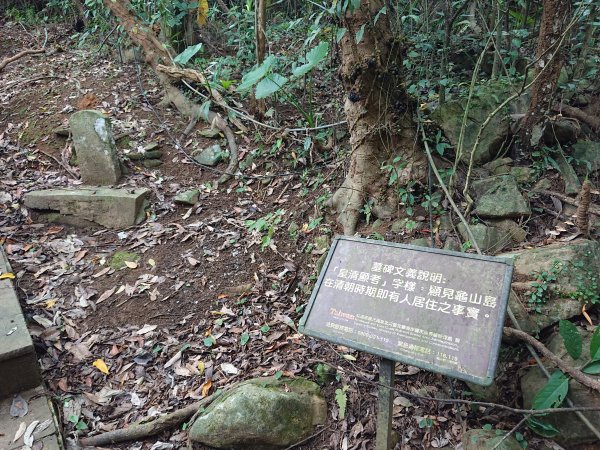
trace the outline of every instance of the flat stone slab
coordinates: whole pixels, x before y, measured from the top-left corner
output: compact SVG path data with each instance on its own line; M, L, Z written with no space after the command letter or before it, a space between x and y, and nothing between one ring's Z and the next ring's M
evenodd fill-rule
M56 213L52 221L61 221L61 215L65 222L75 224L74 218L95 223L108 228L122 228L135 225L144 220L144 207L151 191L145 188L137 189L93 188L83 187L75 189L53 189L29 192L24 197L24 205L29 208L39 213Z
M116 146L109 119L98 111L89 110L75 112L71 117L69 123L82 180L85 184L96 185L112 185L117 184L122 175L117 155Z
M0 283L0 397L8 396L25 389L37 386L41 381L37 358L31 338L28 331L18 299L13 287L13 282L9 279L2 279ZM12 272L11 268L1 247L0 248L0 273L8 273ZM0 449L4 447L0 442Z
M0 400L0 449L11 450L25 448L22 436L16 442L12 442L21 424L24 423L28 426L35 421L39 421L39 425L45 423L49 425L43 429L39 429L33 434L34 440L34 448L41 443L44 450L58 450L62 449L61 441L57 429L56 421L50 405L49 400L44 393L44 388L40 386L39 387L20 393L21 397L28 403L28 413L21 417L12 417L10 414L10 409L13 399L13 395Z

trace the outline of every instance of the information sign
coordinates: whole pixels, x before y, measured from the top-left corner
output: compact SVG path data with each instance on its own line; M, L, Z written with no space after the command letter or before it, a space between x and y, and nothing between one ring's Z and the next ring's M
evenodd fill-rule
M302 333L394 360L482 385L489 385L493 381L513 270L512 260L349 237L337 237L332 245L300 325Z

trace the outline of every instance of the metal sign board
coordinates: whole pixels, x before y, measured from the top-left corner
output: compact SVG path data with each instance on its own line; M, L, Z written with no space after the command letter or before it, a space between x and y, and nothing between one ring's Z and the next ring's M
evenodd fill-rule
M512 261L488 256L482 256L343 236L334 240L300 325L302 333L394 360L482 385L491 385L495 371L513 270Z

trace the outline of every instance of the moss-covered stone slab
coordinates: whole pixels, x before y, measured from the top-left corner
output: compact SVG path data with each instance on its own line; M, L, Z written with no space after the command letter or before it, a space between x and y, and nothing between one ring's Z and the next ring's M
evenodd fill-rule
M505 253L499 256L514 259L513 288L524 301L525 306L529 306L529 300L533 291L532 282L546 285L546 296L535 305L541 309L539 313L530 312L530 316L538 325L542 329L555 323L562 319L568 319L581 313L582 305L597 302L600 291L600 242L582 239L566 243L559 243L537 248L520 250L515 252ZM542 281L554 276L556 280Z
M72 135L73 143L82 179L85 184L94 185L114 185L118 183L121 177L121 170L117 155L116 146L109 119L98 111L90 110L83 110L73 114L69 121L70 130Z
M211 404L195 421L190 429L189 438L193 442L224 449L266 449L286 447L309 437L314 431L315 426L325 423L327 414L325 401L317 384L302 378L289 379L259 378L244 382L231 391L226 393Z
M24 195L24 205L38 213L57 213L55 220L60 221L61 216L68 218L76 217L109 228L122 228L138 224L144 219L144 209L150 194L150 190L145 188L138 189L86 188L76 189L52 189L30 192Z
M177 203L189 205L194 205L198 202L200 190L198 189L191 189L193 190L188 190L180 193L176 195L173 199L174 202Z
M532 214L528 203L520 192L515 178L511 175L501 175L474 181L472 187L476 197L476 214L481 217L490 218L510 218L526 216Z

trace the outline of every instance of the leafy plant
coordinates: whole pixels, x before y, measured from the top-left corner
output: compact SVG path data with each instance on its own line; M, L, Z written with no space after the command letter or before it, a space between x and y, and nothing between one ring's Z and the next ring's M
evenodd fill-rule
M540 313L542 312L542 306L546 304L550 294L550 287L552 282L556 281L558 275L563 269L562 263L555 260L550 270L540 272L537 277L536 281L531 282L532 290L529 294L529 305L535 312Z
M364 214L367 225L370 223L370 218L371 218L374 201L373 199L368 199L366 203L364 204L362 209L359 211Z
M279 223L281 223L285 211L281 209L270 213L256 220L246 220L245 224L249 232L255 232L261 235L261 249L263 250L271 244L272 237Z
M339 411L338 417L342 421L345 417L347 402L347 394L348 386L344 385L341 389L336 389L335 394L335 398L337 405L338 403Z

